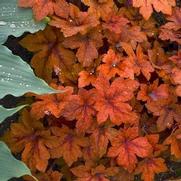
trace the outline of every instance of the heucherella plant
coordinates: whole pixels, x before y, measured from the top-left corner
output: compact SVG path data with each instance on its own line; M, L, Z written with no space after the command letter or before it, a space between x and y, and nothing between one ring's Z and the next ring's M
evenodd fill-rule
M16 107L8 106L11 108L0 106L0 123L3 124L2 129L0 147L0 181L5 181L14 177L22 177L26 181L36 180L43 181L123 181L151 181L176 179L180 177L181 143L181 19L180 1L172 0L74 0L0 0L0 55L0 102L8 99L7 95L21 98ZM15 45L9 46L10 37L6 43L8 35L13 35L18 43L18 49L23 50L30 58L26 62L18 56L13 54L6 46L16 49Z

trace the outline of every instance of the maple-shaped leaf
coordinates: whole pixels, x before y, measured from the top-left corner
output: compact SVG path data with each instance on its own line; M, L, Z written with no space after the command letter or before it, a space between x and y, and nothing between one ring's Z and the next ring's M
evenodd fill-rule
M120 15L111 15L107 17L105 21L102 25L102 26L104 29L108 29L110 31L118 34L122 32L123 31L123 27L127 24L129 23L128 19L127 19Z
M173 10L173 11L172 15L167 17L168 22L164 25L164 28L168 29L179 30L181 27L181 21L180 23L181 17L181 9L177 7Z
M125 5L124 7L120 8L119 13L123 15L125 17L130 20L131 24L136 26L140 27L140 28L142 31L143 32L149 37L154 37L158 32L158 28L156 26L157 23L155 19L153 18L152 17L147 20L143 19L141 15L139 13L138 9L131 7L127 8ZM133 1L128 1L131 2Z
M48 164L48 159L49 161L50 157L49 149L58 146L58 143L56 137L51 135L50 130L46 130L43 126L43 124L38 121L33 120L27 110L24 110L20 118L20 122L11 124L11 126L10 130L5 137L5 139L13 152L16 153L20 153L22 150L22 160L32 169L30 170L34 170L36 169L40 171L45 171Z
M118 181L116 180L120 181L124 180L125 181L133 181L134 179L134 173L129 173L128 171L121 167L119 167L119 171L116 175L111 177L112 179L113 180Z
M181 44L181 37L180 39L181 35L180 31L175 31L167 29L166 30L163 26L160 30L161 30L161 32L159 36L160 39L163 40L169 40L173 42L178 42L176 43Z
M102 39L103 39L101 32L95 29L92 30L87 33L88 34L83 35L79 34L75 36L67 37L63 43L63 44L66 48L77 49L78 49L76 55L79 61L83 66L83 67L87 67L91 65L92 64L94 59L98 58L98 48L100 48L101 47L103 43Z
M65 91L63 92L65 93L57 94L52 94L40 95L36 96L36 102L31 105L31 114L33 118L37 120L44 117L46 115L53 115L57 118L59 118L61 115L62 111L64 108L69 98L69 97L73 92L73 91L72 87L62 87L58 89Z
M161 158L148 158L144 160L140 162L139 162L137 170L136 168L136 173L140 173L143 175L141 176L142 180L147 181L154 181L154 178L155 174L161 173L162 172L166 172L168 170L166 164L165 165L165 160Z
M169 145L170 145L171 153L173 155L178 159L181 159L181 130L180 128L178 129L169 136L164 142L164 144Z
M149 48L148 52L148 56L150 61L152 65L155 69L155 71L159 76L160 77L165 81L170 81L170 75L172 67L170 63L170 59L169 61L168 56L165 51L162 47L162 45L157 41L155 41L152 49Z
M88 30L92 28L97 26L99 23L97 17L92 14L90 14L87 12L81 12L79 9L79 8L72 4L69 4L68 12L68 16L62 15L64 16L53 16L50 22L48 23L52 26L56 26L54 27L60 28L66 38L67 37L72 36L78 34L76 33L86 34Z
M175 91L177 96L181 97L181 85L177 86Z
M104 56L102 60L105 63L98 66L97 70L102 74L109 79L113 77L117 74L121 77L126 78L134 79L134 71L132 65L132 64L129 60L124 57L120 56L120 55L115 53L111 48Z
M96 153L94 148L92 144L91 144L89 140L89 144L85 147L82 149L83 155L83 159L86 161L90 162L95 161L99 159L99 153Z
M130 58L133 64L134 68L134 70L135 74L139 75L141 73L144 75L147 80L149 80L151 76L151 72L154 72L154 69L149 61L148 56L145 54L144 53L142 48L139 44L136 49L136 55L134 52L131 46L127 43L122 42L121 45Z
M148 0L150 1L144 0L133 0L133 7L141 8L140 9L140 14L142 14L145 19L148 20L150 17L153 11L153 9L158 12L161 12L165 14L171 15L172 13L172 6L173 8L176 4L175 0Z
M179 123L181 118L180 107L181 109L180 105L176 104L173 103L173 100L169 100L172 98L170 96L170 99L163 99L155 101L149 102L146 105L147 109L151 112L156 116L159 116L157 122L157 127L158 131L162 131L166 129L167 128L171 128L174 122L175 121Z
M96 78L95 71L93 70L88 71L82 70L84 71L79 72L78 87L81 88L82 88L91 84L94 84L96 80Z
M123 31L122 30L120 42L125 42L130 43L133 48L136 48L137 43L141 43L148 40L147 39L146 33L141 30L140 26L134 26L126 27L126 25Z
M149 134L151 135L146 135L146 137L148 141L152 146L153 152L152 151L152 156L156 157L160 155L163 151L167 150L167 146L166 146L163 144L159 144L159 134Z
M58 171L56 171L48 170L46 173L39 177L38 176L39 180L54 181L60 181L63 175L61 175L63 174Z
M62 178L63 174L60 172L56 170L48 169L50 170L48 170L45 172L37 173L33 175L39 180L42 181L60 181ZM27 176L25 176L22 178L26 181L34 181L34 180Z
M158 67L160 68L167 63L168 63L168 58L164 50L161 45L158 41L155 41L152 49L150 50L148 50L149 61L150 60L153 66L154 65L157 69Z
M99 58L95 60L93 64L91 66L87 67L83 70L79 72L78 87L81 88L88 86L91 84L93 85L94 84L99 73L98 72L96 69L97 69L98 65L100 65L101 59L101 57L99 57Z
M147 109L151 112L152 112L154 116L159 116L161 111L170 104L173 104L173 100L171 100L171 96L169 97L167 98L169 99L163 99L155 101L147 102L146 105Z
M52 15L54 11L54 6L53 8L54 4L53 1L49 0L48 1L36 0L18 0L18 6L21 7L28 8L32 8L33 12L34 15L37 21L39 21L46 17L48 15Z
M95 107L98 112L97 116L97 120L99 124L105 122L109 117L112 123L119 125L124 122L135 123L137 119L137 115L132 111L132 107L126 102L130 100L134 96L133 92L138 88L138 82L134 80L118 78L110 85L109 80L103 76L99 76L94 85L96 88L96 98L97 96Z
M134 8L130 6L129 7L128 9L126 6L124 6L119 9L119 14L123 15L125 17L129 20L132 25L131 27L136 26L140 27L140 31L141 30L149 37L154 37L158 31L158 29L156 27L156 22L154 18L151 18L148 20L143 19L141 15L139 13L138 9ZM129 3L131 6L132 1L126 2Z
M160 32L159 38L163 40L168 40L178 42L176 43L181 44L181 32L180 34L181 30L181 8L175 8L171 16L168 16L167 20L169 21L169 22L162 26L161 27L161 34Z
M108 146L109 141L113 139L114 138L117 133L118 135L118 130L113 128L113 124L106 124L102 126L101 126L97 123L95 121L93 125L92 123L92 128L91 128L86 132L92 135L90 135L89 144L84 148L83 149L83 156L84 160L88 161L89 162L95 161L96 163L96 160L100 160L106 154Z
M73 52L69 50L64 48L62 44L63 39L64 39L62 34L57 30L48 26L45 30L37 32L38 33L28 35L20 41L20 44L24 47L30 51L34 53L34 55L31 61L31 64L35 71L35 73L49 83L52 82L52 73L55 72L60 78L61 82L68 82L68 86L70 83L74 83L76 82L78 77L76 65L76 58Z
M104 18L108 16L108 13L109 15L112 11L114 4L113 0L82 0L82 1L85 5L89 6L89 10L88 11L93 14L95 14L98 18L101 17L104 19Z
M180 69L176 67L172 69L171 79L172 78L173 79L173 83L176 85L179 85L177 84L181 85L181 69Z
M180 49L177 53L177 55L174 55L168 58L173 62L174 62L174 65L175 63L178 67L179 68L181 69L181 51Z
M102 127L96 126L98 127L93 130L91 135L90 136L90 142L93 153L94 151L94 156L96 156L96 159L100 159L102 157L106 154L108 145L110 138L111 136L112 138L115 133L116 135L116 130L113 129L115 128L107 127Z
M76 131L68 128L69 127L63 126L62 127L62 128L57 127L53 127L52 126L51 131L57 138L56 138L59 143L59 144L57 147L53 148L50 150L51 156L51 158L59 158L63 157L63 158L68 165L69 166L71 166L78 158L82 157L82 147L83 147L87 146L88 142L87 138L82 136L80 136L75 132Z
M153 84L149 85L145 84L141 84L140 86L140 90L137 95L137 99L139 100L146 101L153 101L151 100L155 101L160 99L164 99L168 98L169 94L169 88L168 84L164 84L158 85L158 79L154 81Z
M177 96L181 96L181 68L174 67L171 72L171 79L173 83L173 84L177 86L175 91Z
M106 31L105 34L109 42L114 45L116 44L119 48L120 45L121 47L120 42L125 42L129 44L135 49L137 45L137 43L140 43L146 41L147 39L146 33L141 31L141 30L140 26L131 26L125 25L121 33L119 34L113 33L109 31Z
M69 100L63 110L63 114L62 114L66 119L71 120L77 119L76 126L79 131L83 132L89 128L90 127L93 120L92 117L96 115L96 111L94 107L95 101L95 92L93 89L88 91L89 90L83 89L79 89L78 95L75 95L69 96Z
M95 167L91 168L91 166L87 164L85 165L80 165L71 169L71 172L77 177L76 181L101 181L99 180L104 181L110 181L109 177L112 176L114 176L117 172L118 174L119 169L117 167L113 167L105 168L105 166L103 165L99 165Z
M111 141L111 146L108 151L108 157L111 157L116 158L117 164L124 167L126 169L130 172L132 172L136 166L137 162L138 162L137 157L137 156L143 158L148 156L152 150L152 146L149 143L146 137L139 137L138 133L138 129L137 127L133 127L131 128L120 130L119 134Z
M43 19L44 18L49 15L50 16L54 14L54 13L59 16L64 15L64 16L68 14L67 13L69 7L68 3L64 0L55 0L57 1L51 0L45 0L47 1L41 0L18 0L18 5L19 7L28 8L32 8L33 12L34 15L36 20L39 21Z

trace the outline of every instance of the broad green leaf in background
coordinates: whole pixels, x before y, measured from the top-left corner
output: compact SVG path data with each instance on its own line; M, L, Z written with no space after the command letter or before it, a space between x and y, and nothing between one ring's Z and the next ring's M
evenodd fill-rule
M20 106L19 106L15 108L7 109L1 106L0 107L0 123L1 123L8 117L9 117L17 112L26 106L28 105L22 105Z
M33 71L30 66L19 57L15 55L13 55L11 51L7 48L1 45L0 46L0 99L4 97L5 95L10 94L14 96L20 96L28 92L33 92L37 94L54 93L59 92L50 87L46 83L46 82L39 78L35 76Z
M32 176L30 171L26 165L22 162L14 158L14 157L11 153L9 149L6 145L6 144L1 141L0 142L0 181L7 181L11 178L16 177L20 177L24 175L28 175ZM34 176L33 178L36 180L37 180Z
M32 33L44 28L46 25L46 23L44 22L35 22L33 18L32 11L31 9L18 8L17 5L17 1L19 0L0 0L0 44L3 44L6 40L9 35L19 36L23 34L26 30L27 31Z

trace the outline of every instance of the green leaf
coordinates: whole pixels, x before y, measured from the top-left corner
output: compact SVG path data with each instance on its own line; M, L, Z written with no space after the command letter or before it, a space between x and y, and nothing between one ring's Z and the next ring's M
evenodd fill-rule
M9 149L6 145L6 144L1 141L0 142L0 181L8 181L10 179L14 177L20 177L24 175L28 175L32 176L30 171L28 167L22 162L14 158L14 157L11 153ZM33 178L36 180L37 180L34 176Z
M35 76L30 66L19 57L12 54L10 50L5 47L1 45L0 46L0 99L4 97L5 95L10 94L14 95L15 96L20 96L28 92L33 92L37 94L54 93L61 92L56 90L55 90L47 85L43 80Z
M45 28L46 24L45 22L35 22L33 18L32 11L31 9L18 8L17 5L17 0L0 0L0 44L4 43L9 35L19 36L23 34L26 31L33 33L41 29L41 30Z
M26 106L28 105L21 105L23 106L14 107L16 108L7 109L1 106L0 107L0 123L1 123L8 117L9 117L17 112Z

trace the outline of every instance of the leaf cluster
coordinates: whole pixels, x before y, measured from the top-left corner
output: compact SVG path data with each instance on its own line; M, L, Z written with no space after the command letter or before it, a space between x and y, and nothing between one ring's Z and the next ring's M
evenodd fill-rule
M73 3L62 0L19 0L19 6L26 8L32 8L35 18L38 22L48 16L49 20L47 27L43 30L26 36L18 43L32 53L31 65L37 76L43 79L53 88L62 91L56 93L39 95L35 94L27 94L26 97L33 97L33 102L29 108L24 108L18 121L11 124L10 130L5 133L3 139L15 154L21 154L21 158L31 170L34 176L41 180L52 181L66 180L89 181L107 181L134 180L134 176L140 174L142 180L153 181L156 174L168 171L165 160L171 159L177 161L181 160L181 104L180 100L181 92L181 10L176 4L175 0L137 0L118 2L111 0L84 0L79 3ZM165 23L161 25L153 14L162 13L165 19ZM32 180L26 176L24 180Z

